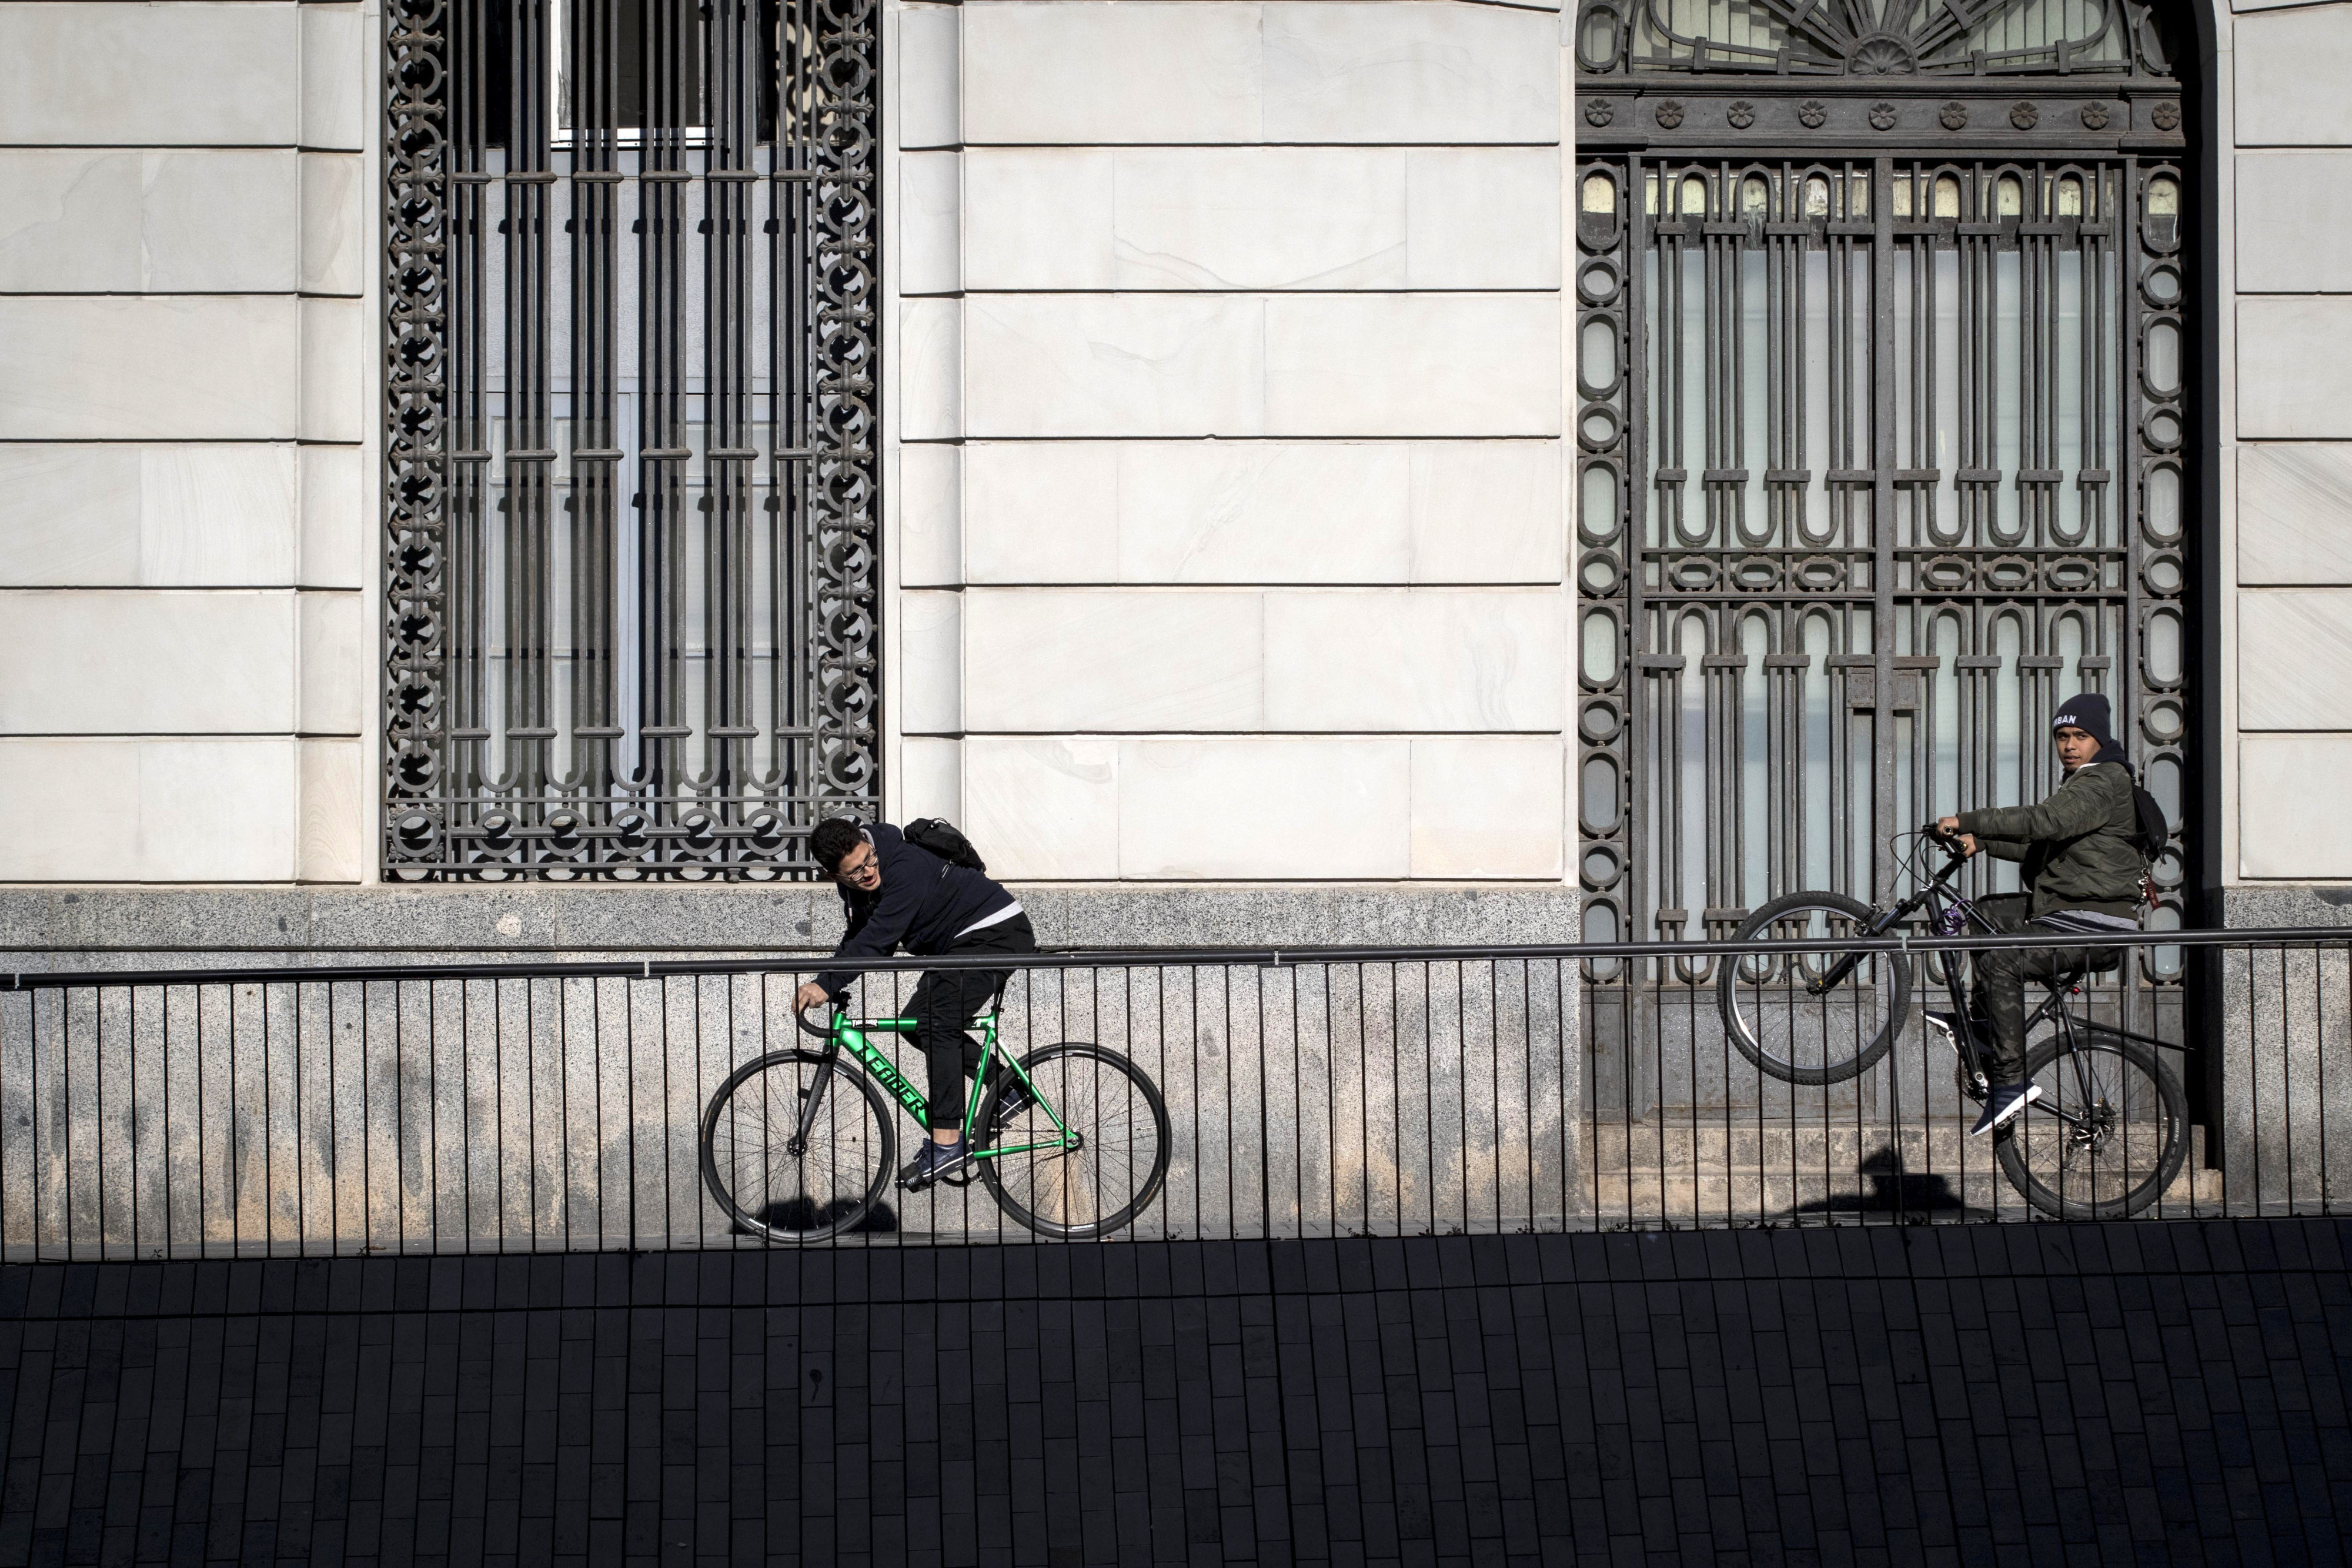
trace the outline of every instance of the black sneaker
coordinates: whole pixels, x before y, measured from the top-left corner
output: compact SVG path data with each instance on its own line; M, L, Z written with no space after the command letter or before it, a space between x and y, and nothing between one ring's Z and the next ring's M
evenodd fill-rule
M961 1185L958 1177L960 1173L968 1174L969 1150L961 1139L951 1145L943 1145L927 1136L918 1155L904 1167L898 1177L898 1186L909 1191L919 1191L942 1180L950 1185Z
M1970 1133L1971 1136L1981 1135L1991 1131L2022 1113L2026 1106L2042 1096L2042 1091L2038 1085L2024 1083L1993 1084L1988 1091L1981 1114Z
M1035 1092L1026 1082L1015 1078L1006 1085L991 1124L992 1134L1003 1132L1038 1103Z

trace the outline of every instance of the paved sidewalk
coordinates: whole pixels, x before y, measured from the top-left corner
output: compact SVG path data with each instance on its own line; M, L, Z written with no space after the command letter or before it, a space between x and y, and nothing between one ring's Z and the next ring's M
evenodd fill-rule
M1257 1244L1197 1243L753 1254L14 1267L0 1270L0 1563L2341 1563L2352 1521L2350 1221L2090 1226L2026 1225Z

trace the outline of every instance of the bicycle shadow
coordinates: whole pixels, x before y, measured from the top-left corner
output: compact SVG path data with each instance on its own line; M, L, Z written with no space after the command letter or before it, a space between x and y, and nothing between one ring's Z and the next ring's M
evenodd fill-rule
M1783 1211L1790 1217L1810 1214L1885 1214L1906 1217L1946 1217L1971 1220L1994 1218L1990 1211L1967 1204L1944 1176L1908 1172L1899 1148L1890 1145L1882 1147L1863 1160L1856 1169L1870 1182L1868 1192L1833 1193Z
M761 1223L784 1231L808 1231L830 1225L856 1207L856 1199L839 1197L820 1206L812 1198L804 1196L769 1204L757 1217ZM887 1201L877 1201L867 1214L849 1228L849 1233L893 1233L899 1229L898 1215ZM736 1226L738 1234L753 1234L746 1227Z

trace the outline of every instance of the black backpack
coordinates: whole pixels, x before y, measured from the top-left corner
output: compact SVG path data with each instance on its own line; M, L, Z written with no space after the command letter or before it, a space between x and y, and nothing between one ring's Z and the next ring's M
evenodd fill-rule
M948 863L985 873L985 862L967 838L952 824L941 819L918 819L906 824L902 831L904 840L937 856Z
M2151 910L2158 906L2161 895L2153 877L2153 865L2168 850L2171 832L2163 808L2135 776L2131 786L2137 830L2133 840L2149 867L2143 874L2140 886L2140 902Z
M2138 830L2137 840L2144 857L2152 862L2160 858L2168 847L2170 830L2164 810L2150 792L2135 779L2132 787Z

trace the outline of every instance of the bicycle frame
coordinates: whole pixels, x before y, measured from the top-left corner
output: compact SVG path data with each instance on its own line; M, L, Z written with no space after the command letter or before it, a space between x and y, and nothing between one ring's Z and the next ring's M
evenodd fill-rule
M1865 935L1877 936L1892 929L1923 907L1928 912L1930 929L1944 930L1956 910L1976 934L1995 936L2002 934L1976 909L1973 902L1952 892L1948 884L1966 859L1953 854L1941 870L1907 898L1873 922ZM2079 986L2080 975L2073 984L2052 990L2025 1018L2026 1035L2045 1019L2053 1021L2065 1045L2064 1054L2083 1071L2075 1046L2079 1033L2091 1029L2160 1049L2177 1049L2161 1039L2115 1026L2079 1019L2063 1004ZM1944 956L1944 981L1954 1015L1967 1024L1973 1020L1972 1009L1960 978L1959 955L1948 951ZM1986 1078L1973 1028L1963 1028L1953 1041L1972 1081L1980 1082ZM1826 992L1832 975L1841 981L1859 961L1859 954L1848 954L1825 977L1819 988ZM2061 1111L2061 1118L2072 1122L2079 1120ZM2082 1083L2086 1102L2089 1097L2087 1083Z
M1050 1102L1011 1053L999 1051L998 1012L991 1010L975 1019L983 1037L982 1057L965 1111L961 1131L974 1160L1039 1151L1060 1152L1074 1147L1076 1140ZM929 1109L926 1096L899 1071L877 1037L913 1036L919 1021L910 1018L850 1019L837 1012L832 1019L824 1052L829 1061L845 1051L895 1099L928 1136ZM1052 1141L980 1148L972 1135L990 1076L989 1065L1002 1054L1003 1068L1015 1075L1052 1122L1057 1136ZM827 1076L819 1077L819 1091L805 1100L793 1138L794 1145L803 1147L822 1105Z

